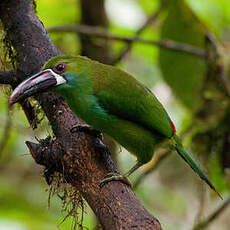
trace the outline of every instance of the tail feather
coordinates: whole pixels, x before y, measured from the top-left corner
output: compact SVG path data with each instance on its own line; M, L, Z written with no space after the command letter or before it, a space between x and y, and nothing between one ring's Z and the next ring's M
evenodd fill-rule
M217 195L222 199L223 199L219 192L216 189L208 178L195 161L190 154L186 151L181 143L181 142L178 136L175 135L171 138L173 139L175 144L174 146L179 155L183 158L194 171L195 172L199 175L199 177L207 183L212 190L214 190Z

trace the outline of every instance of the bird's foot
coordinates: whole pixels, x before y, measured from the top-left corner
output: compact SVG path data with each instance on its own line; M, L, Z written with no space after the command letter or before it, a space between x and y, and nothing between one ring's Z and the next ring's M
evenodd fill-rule
M132 187L131 183L126 176L118 174L119 173L110 172L112 173L108 173L100 183L99 186L102 187L107 183L111 181L120 181L126 184L131 187Z
M84 124L85 125L81 124L77 124L73 126L72 127L70 130L71 133L78 132L83 132L88 134L92 136L97 138L102 139L102 134L97 130L88 125Z

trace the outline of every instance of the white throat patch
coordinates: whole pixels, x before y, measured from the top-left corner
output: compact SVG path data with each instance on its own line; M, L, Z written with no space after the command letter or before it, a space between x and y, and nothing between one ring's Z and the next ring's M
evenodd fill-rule
M51 69L48 69L52 74L55 78L57 82L56 86L57 85L61 85L60 84L66 83L66 79L60 75L56 73Z

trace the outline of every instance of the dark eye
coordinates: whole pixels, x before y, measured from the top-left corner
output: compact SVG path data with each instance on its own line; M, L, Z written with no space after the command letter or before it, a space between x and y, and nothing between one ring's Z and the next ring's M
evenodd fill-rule
M53 71L59 74L64 73L66 69L67 64L65 63L58 63L54 66Z

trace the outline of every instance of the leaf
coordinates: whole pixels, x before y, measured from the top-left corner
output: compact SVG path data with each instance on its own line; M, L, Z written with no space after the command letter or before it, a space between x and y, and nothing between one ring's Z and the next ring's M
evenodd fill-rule
M206 70L204 61L198 57L188 54L181 52L177 52L170 50L160 49L159 56L159 60L160 66L164 79L171 88L175 94L181 101L185 106L193 110L199 106L200 100L200 95L203 82L204 81L205 71ZM189 44L199 48L204 48L205 34L206 29L188 6L184 0L169 0L168 13L163 23L161 34L161 40L168 39L181 43Z

